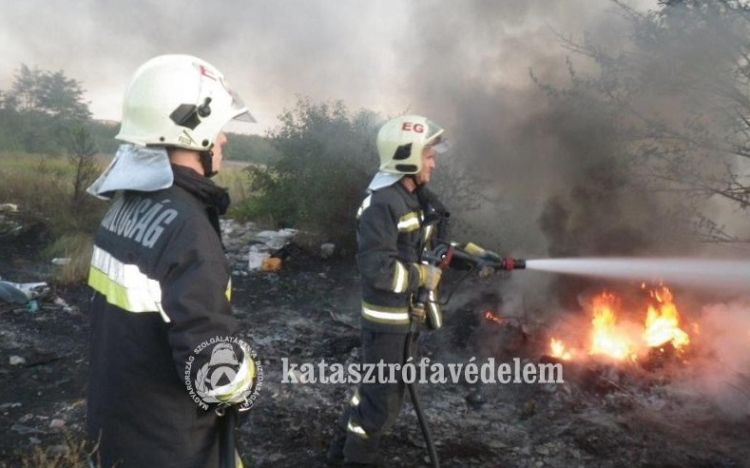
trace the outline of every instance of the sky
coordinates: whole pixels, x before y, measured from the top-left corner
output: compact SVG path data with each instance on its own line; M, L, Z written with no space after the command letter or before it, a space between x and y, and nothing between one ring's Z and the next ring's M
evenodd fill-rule
M220 69L259 122L252 127L238 130L261 134L277 125L276 117L303 96L315 102L341 100L352 110L366 109L389 115L410 111L430 115L434 120L453 121L451 102L470 87L511 90L530 86L529 69L550 78L564 74L566 53L557 34L580 38L587 31L617 42L619 32L608 27L617 19L616 9L610 0L416 0L216 0L211 2L191 0L19 0L0 1L0 90L9 88L21 64L47 71L64 71L67 76L80 82L95 118L120 121L123 92L136 67L154 56L167 53L188 53L204 59ZM624 2L639 9L652 8L657 0L630 0Z

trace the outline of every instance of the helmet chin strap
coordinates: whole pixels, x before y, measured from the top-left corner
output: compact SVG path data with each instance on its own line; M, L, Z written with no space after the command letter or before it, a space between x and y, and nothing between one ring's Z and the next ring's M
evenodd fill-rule
M208 178L215 176L219 172L213 170L213 153L211 149L199 152L199 156L200 162L204 171L204 176Z
M405 174L401 180L401 182L408 191L412 192L416 192L420 190L424 185L424 183L421 184L418 182L415 174ZM407 184L408 180L412 185Z

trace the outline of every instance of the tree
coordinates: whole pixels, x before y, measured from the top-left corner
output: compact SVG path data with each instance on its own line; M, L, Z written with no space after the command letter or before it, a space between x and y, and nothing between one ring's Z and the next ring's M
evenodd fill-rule
M66 77L62 71L51 73L47 73L43 74L39 83L39 94L37 100L38 109L52 116L77 121L85 121L91 118L91 114L86 103L83 99L83 91L78 81Z
M15 76L15 81L9 93L6 93L4 104L7 108L19 111L27 111L36 109L39 95L39 84L43 73L37 68L31 69L26 65L22 63L18 72Z
M660 8L644 13L637 12L616 0L611 0L621 11L631 27L632 41L620 50L605 50L587 35L581 42L563 41L570 50L591 58L599 67L599 76L581 77L571 68L571 88L564 90L545 87L554 99L572 99L579 95L596 96L596 105L606 108L614 118L619 137L629 148L628 163L646 189L676 195L673 206L682 208L680 214L691 221L696 234L706 241L748 241L747 237L722 224L706 203L730 204L744 212L750 205L750 178L745 174L750 166L750 7L746 1L734 0L673 0L662 2Z
M83 91L79 82L69 78L61 71L52 73L22 65L10 90L3 92L0 106L0 145L7 150L52 155L63 154L68 144L69 133L79 126L89 123L91 115L87 104L83 99Z
M91 115L88 105L83 99L83 90L79 82L66 76L63 71L51 72L39 70L38 68L32 69L22 63L10 92L5 93L4 107L20 112L35 112L44 114L54 117L80 121L89 119Z

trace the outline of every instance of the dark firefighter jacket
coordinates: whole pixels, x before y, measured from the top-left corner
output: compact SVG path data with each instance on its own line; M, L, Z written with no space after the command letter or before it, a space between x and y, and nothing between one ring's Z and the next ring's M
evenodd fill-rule
M117 194L96 235L89 283L95 291L90 308L91 324L90 369L87 409L87 436L100 444L97 457L108 468L116 463L118 468L175 467L212 468L218 466L218 420L213 408L203 409L188 389L192 379L185 374L189 356L194 355L193 370L211 357L206 353L196 356L194 350L203 342L217 336L230 336L236 332L237 324L230 311L229 298L230 271L218 229L218 214L222 200L228 201L225 191L192 170L174 166L175 182L170 188L154 192L122 192Z
M424 189L410 193L400 182L373 192L362 202L357 217L357 238L358 248L357 261L362 283L362 327L370 330L386 332L407 333L409 326L409 307L411 296L417 292L419 285L419 275L414 266L420 259L422 250L429 247L429 241L436 234L435 224L425 225L425 213L432 213L439 208L441 216L445 212L432 193Z

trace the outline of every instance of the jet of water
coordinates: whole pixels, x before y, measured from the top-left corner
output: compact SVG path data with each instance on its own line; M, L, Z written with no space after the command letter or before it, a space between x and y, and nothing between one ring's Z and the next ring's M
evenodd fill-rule
M686 285L701 287L750 290L750 261L677 258L581 258L579 259L542 259L526 261L526 268L536 270L568 274L648 281L665 281L673 284L680 283Z

